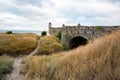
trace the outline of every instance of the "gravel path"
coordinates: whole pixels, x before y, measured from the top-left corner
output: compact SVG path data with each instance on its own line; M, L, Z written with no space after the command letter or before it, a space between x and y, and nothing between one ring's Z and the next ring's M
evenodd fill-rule
M20 70L22 65L22 63L25 59L31 57L29 56L33 56L38 50L40 45L40 40L39 38L37 45L37 46L28 56L24 56L20 57L20 56L15 58L14 61L13 66L13 70L9 75L8 73L5 77L5 80L23 80L23 76L20 74Z

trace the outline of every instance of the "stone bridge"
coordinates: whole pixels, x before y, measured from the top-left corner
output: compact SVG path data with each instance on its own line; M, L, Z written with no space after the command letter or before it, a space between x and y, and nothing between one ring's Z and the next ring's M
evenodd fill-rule
M108 33L110 33L114 30L120 29L120 26L82 26L79 24L75 26L67 26L63 24L62 27L52 27L52 25L50 22L48 26L49 28L49 34L57 36L56 35L59 33L57 32L61 32L61 41L68 47L66 48L72 49L78 47L80 45L84 45L91 39L95 39L100 37Z

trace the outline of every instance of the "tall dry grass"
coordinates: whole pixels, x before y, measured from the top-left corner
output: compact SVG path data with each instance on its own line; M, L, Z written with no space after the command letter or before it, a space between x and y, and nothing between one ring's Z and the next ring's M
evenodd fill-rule
M34 56L27 60L26 61L24 66L25 76L25 80L120 80L120 30L117 31L96 40L95 41L90 43L85 46L83 46L71 51L59 54L55 54L50 56Z
M54 36L50 35L51 36L43 36L41 39L40 46L38 51L37 54L42 55L44 54L48 55L53 53L63 51L63 45L60 41L59 39Z
M30 52L36 47L38 38L40 38L36 35L34 34L0 34L0 55L4 54L15 55L24 54L28 54Z
M3 75L6 73L8 73L12 71L12 67L14 59L11 57L6 55L2 55L1 57L0 55L0 80L3 80Z

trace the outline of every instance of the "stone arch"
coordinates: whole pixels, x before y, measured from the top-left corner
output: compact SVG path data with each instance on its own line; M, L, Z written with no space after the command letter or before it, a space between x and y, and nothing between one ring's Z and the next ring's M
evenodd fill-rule
M88 43L88 39L84 37L80 36L76 36L72 38L71 38L69 42L69 49L73 49L76 48L81 45L86 45Z

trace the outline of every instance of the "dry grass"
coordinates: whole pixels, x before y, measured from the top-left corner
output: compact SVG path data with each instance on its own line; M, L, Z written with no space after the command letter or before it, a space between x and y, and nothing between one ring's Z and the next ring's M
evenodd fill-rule
M38 52L36 53L40 55L44 54L48 55L52 53L59 52L63 50L63 45L56 37L52 36L43 36L41 39L40 47Z
M28 54L30 52L36 47L37 41L39 37L37 35L33 34L0 34L0 55L4 54L15 55L24 54Z
M2 56L0 56L0 75L4 74L2 73L7 73L11 72L12 68L13 60L14 59L8 56L4 55ZM1 77L0 79L1 80Z
M92 42L85 46L83 46L71 51L59 54L55 54L50 56L34 56L27 60L26 60L24 68L25 70L25 80L120 80L120 30L117 31L113 33L102 38L98 39L93 42Z

